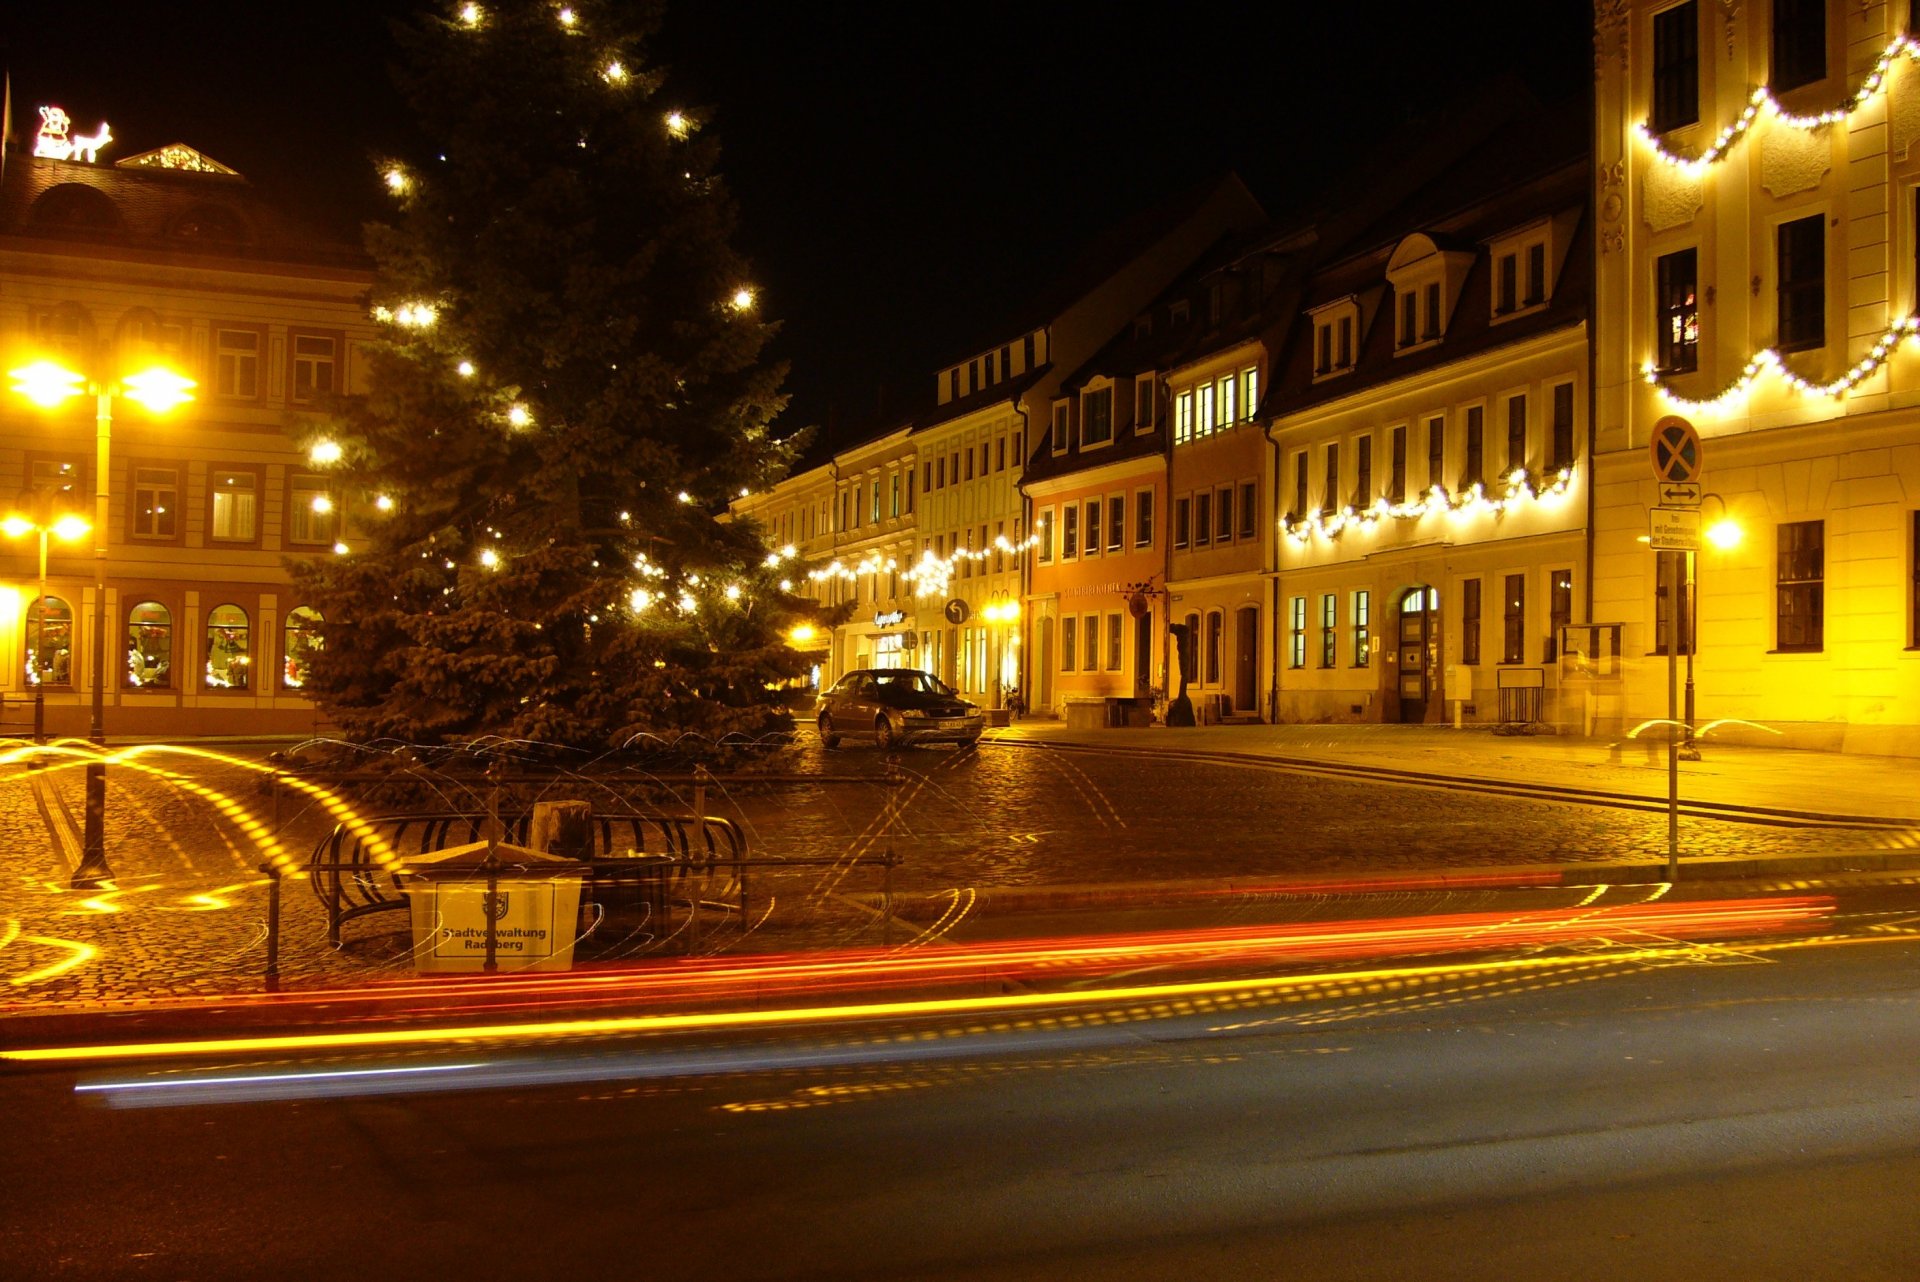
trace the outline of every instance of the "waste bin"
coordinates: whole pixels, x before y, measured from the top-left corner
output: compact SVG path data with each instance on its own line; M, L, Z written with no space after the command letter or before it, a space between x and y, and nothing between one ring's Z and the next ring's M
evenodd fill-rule
M488 897L488 843L481 841L405 859L402 884L409 896L416 969L424 974L483 971L487 954L488 920L491 916L496 966L501 971L570 970L577 936L582 883L589 870L587 864L503 843L494 845L493 897Z

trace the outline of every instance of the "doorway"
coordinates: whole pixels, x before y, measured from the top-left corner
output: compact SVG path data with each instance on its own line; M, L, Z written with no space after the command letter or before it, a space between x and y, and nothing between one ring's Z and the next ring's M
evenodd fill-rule
M1259 611L1257 606L1242 607L1236 614L1235 655L1234 712L1252 712L1257 706Z
M1398 720L1402 723L1420 723L1426 720L1429 708L1433 703L1437 677L1439 626L1437 589L1420 585L1406 590L1399 599L1397 628Z
M1136 698L1145 698L1150 691L1153 666L1152 661L1153 619L1150 612L1143 612L1134 617L1134 693Z

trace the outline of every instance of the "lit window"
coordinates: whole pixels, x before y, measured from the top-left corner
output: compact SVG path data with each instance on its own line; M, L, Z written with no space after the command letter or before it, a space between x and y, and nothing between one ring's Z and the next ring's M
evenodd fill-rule
M218 329L215 338L215 392L221 396L240 399L255 399L258 394L258 379L260 335L256 330Z
M298 606L290 611L285 621L282 683L286 689L299 689L305 687L310 675L312 655L322 647L323 640L320 629L323 620L319 611L307 606Z
M172 626L170 610L159 601L142 601L128 610L126 636L126 682L130 688L151 689L166 689L172 686L171 652Z
M132 535L137 538L171 539L176 535L178 506L177 470L168 468L134 468L134 481Z
M228 472L216 471L214 475L209 535L212 539L234 541L250 541L256 537L256 498L257 478L252 472L238 471Z
M292 361L293 383L291 399L297 403L307 403L336 391L336 340L330 337L295 334L292 341Z
M331 545L335 540L338 527L336 502L322 477L298 474L291 480L286 540L291 543Z
M210 689L244 690L250 688L250 617L242 607L232 604L224 604L216 607L209 613L206 634L205 684Z
M26 611L25 632L25 678L28 686L70 686L73 682L73 614L70 604L55 595L36 596Z

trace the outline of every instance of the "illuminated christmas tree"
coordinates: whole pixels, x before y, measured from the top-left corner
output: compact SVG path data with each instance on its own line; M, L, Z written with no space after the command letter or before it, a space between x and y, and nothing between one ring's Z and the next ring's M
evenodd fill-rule
M764 734L786 724L778 686L804 669L783 638L797 604L779 585L792 572L751 527L714 520L729 498L782 476L796 444L769 437L784 371L759 359L773 328L759 317L747 266L729 245L736 216L716 172L717 150L693 114L664 105L642 49L658 18L646 4L503 2L464 5L403 30L402 88L417 118L421 154L382 163L395 217L367 233L378 272L371 302L387 338L367 353L366 394L340 401L332 422L306 442L353 516L333 556L292 567L305 599L324 615L304 687L350 738L442 743L496 736L596 751Z

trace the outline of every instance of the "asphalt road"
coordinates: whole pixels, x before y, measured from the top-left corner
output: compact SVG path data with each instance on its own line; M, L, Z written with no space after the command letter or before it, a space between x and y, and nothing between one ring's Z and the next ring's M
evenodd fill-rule
M483 1044L301 1059L236 1053L203 1068L226 1084L143 1090L138 1066L1 1074L0 1276L26 1278L644 1277L649 1278L1224 1278L1911 1279L1920 1267L1920 945L1913 934L1920 893L1897 887L1849 894L1821 934L1692 945L1629 937L1502 958L1297 970L1286 991L1236 976L1209 998L1120 996L1075 1007L747 1030L521 1048ZM218 1103L207 1094L265 1090L294 1098ZM437 1080L495 1081L487 1090L424 1089Z

